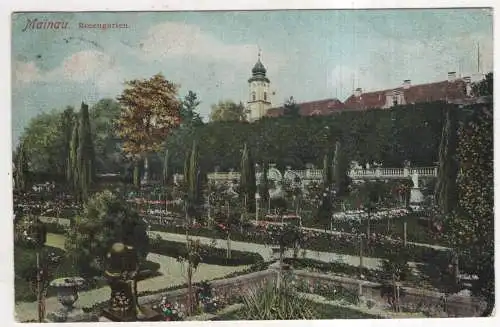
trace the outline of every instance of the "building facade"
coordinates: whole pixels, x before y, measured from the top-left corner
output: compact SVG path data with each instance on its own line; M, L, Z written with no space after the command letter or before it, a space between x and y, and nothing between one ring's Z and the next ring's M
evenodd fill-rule
M249 89L249 98L247 104L247 119L251 122L259 119L267 115L267 111L271 108L270 81L266 75L266 69L262 63L259 55L259 57L257 62L252 69L252 76L248 79Z

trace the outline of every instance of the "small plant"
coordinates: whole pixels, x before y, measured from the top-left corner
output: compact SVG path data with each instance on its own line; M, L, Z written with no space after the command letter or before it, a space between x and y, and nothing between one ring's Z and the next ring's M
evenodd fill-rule
M252 291L247 295L243 297L243 301L244 307L242 311L242 319L251 320L291 320L314 319L316 318L315 304L299 294L289 285L285 284L278 288L273 284L270 283L260 289Z
M184 316L184 314L181 309L181 308L177 303L173 304L169 302L168 301L166 297L162 297L159 304L158 305L158 309L160 309L164 316L164 320L167 321L182 321Z

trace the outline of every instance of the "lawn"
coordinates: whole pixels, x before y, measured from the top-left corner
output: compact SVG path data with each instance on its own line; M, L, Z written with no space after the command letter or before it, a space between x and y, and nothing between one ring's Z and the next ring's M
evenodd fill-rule
M318 314L316 319L381 319L378 316L372 315L348 308L325 304L315 303L315 309ZM213 320L225 321L232 320L240 320L242 309L219 316ZM259 320L257 316L254 320Z
M65 238L65 236L61 234L47 233L47 236L46 245L49 246L56 248L58 248L64 250Z

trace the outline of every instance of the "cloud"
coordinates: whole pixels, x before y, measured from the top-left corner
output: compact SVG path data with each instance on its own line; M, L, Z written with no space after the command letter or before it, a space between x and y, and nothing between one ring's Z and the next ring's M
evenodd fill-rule
M203 31L199 26L189 24L170 22L166 22L154 26L149 29L145 38L141 43L140 50L135 53L145 61L160 61L175 57L188 57L201 58L210 61L223 61L230 64L243 65L249 65L255 63L259 47L255 44L228 44L210 34ZM264 50L264 55L263 59L271 69L277 70L283 65L284 61L282 56L273 52L268 52Z
M41 77L41 72L33 61L29 62L15 61L13 65L13 80L15 85L19 85L39 80Z
M14 63L13 76L15 84L20 85L28 84L34 82L46 82L67 81L80 83L90 81L99 81L104 75L108 79L114 74L115 64L114 58L100 51L89 50L85 50L70 55L63 60L60 65L53 69L48 71L41 71L34 62L25 62L17 61Z

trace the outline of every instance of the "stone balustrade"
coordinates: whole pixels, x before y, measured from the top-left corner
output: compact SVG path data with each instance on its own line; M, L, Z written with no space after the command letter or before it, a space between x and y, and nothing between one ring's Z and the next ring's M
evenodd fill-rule
M351 178L356 179L408 179L415 175L422 177L433 178L437 177L438 167L432 167L398 168L384 168L378 167L376 168L361 168L351 169L348 174ZM323 177L323 171L319 169L293 170L289 169L282 175L274 168L273 172L267 177L271 180L280 180L283 178L292 182L296 182L291 178L298 178L303 185L310 181L321 181ZM234 180L239 181L240 177L240 172L215 172L208 174L208 180L216 182L230 182ZM174 176L174 180L179 181L183 179L182 175L179 174ZM256 175L257 183L259 183L261 174L259 171Z

